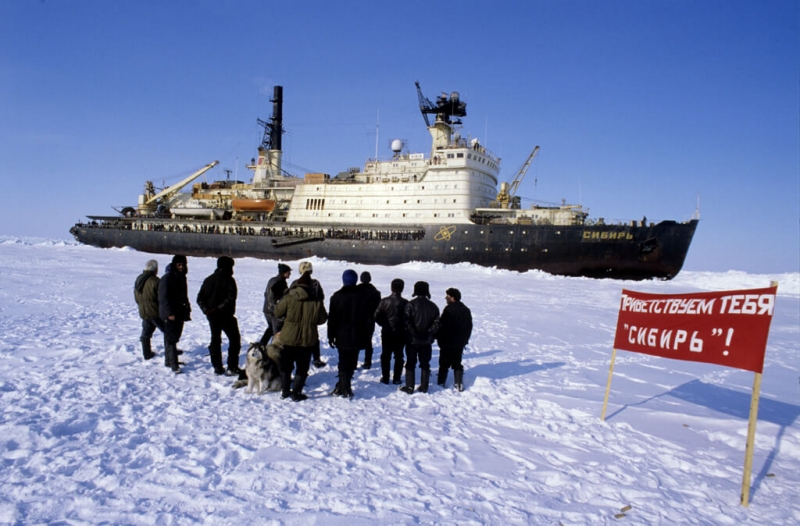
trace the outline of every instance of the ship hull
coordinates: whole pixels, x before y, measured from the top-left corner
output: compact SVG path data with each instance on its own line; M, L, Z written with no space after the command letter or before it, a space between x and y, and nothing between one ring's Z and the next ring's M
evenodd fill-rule
M480 225L472 224L419 226L411 235L395 235L383 226L366 226L338 227L336 233L323 226L309 225L289 236L276 224L274 230L262 228L255 229L245 223L233 228L226 226L222 233L209 233L218 222L208 221L202 231L186 231L166 221L156 230L137 230L133 222L117 220L109 223L75 225L70 232L82 243L104 248L128 246L141 252L215 257L224 256L281 260L294 260L316 256L362 264L395 265L413 261L431 261L445 264L468 263L517 271L540 270L557 275L639 280L653 278L670 279L680 272L697 225L697 220L682 223L666 221L648 226L604 225L578 226L525 225ZM336 236L345 231L347 236Z

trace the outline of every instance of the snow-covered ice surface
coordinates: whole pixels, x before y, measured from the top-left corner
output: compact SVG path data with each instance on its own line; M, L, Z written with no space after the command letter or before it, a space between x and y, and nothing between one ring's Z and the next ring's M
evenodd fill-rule
M310 371L307 402L281 401L277 392L259 396L232 389L232 379L214 376L207 354L208 326L197 306L181 340L185 373L177 376L163 366L163 342L158 331L154 339L155 360L143 362L138 340L140 324L132 297L132 283L150 255L124 249L103 250L60 241L22 239L0 236L0 399L2 403L0 426L0 523L129 524L432 524L473 525L488 524L791 524L800 522L800 384L800 273L771 276L740 273L682 272L673 282L626 282L554 277L537 272L519 273L471 266L412 263L396 267L367 267L313 258L314 274L329 296L340 287L343 269L370 270L375 284L386 296L391 278L404 278L408 297L416 280L426 279L441 309L446 287L459 287L476 323L465 358L465 392L433 386L429 394L406 395L378 382L380 368L355 373L353 401L328 396L335 382L336 353L327 348L324 325L320 330L327 367ZM600 421L621 288L666 293L765 287L777 279L779 293L768 344L759 411L749 509L739 505L753 373L711 365L676 361L619 351L606 421ZM261 311L265 282L276 273L276 262L247 259L236 262L235 273L239 286L238 317L245 342L258 339L266 326ZM202 279L214 270L215 259L189 258L189 290L193 302ZM162 272L170 257L156 255ZM375 334L376 362L381 341ZM434 375L439 353L434 345Z

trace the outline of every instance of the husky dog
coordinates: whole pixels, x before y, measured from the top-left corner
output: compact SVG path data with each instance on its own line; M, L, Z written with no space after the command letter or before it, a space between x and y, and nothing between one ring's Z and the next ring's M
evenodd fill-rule
M246 357L246 365L245 370L248 382L247 391L252 393L254 389L259 394L263 394L267 387L267 373L266 364L264 358L265 350L261 344L250 344Z
M246 365L244 371L233 385L234 388L240 388L246 386L249 393L255 390L258 394L262 394L266 391L275 391L280 390L280 373L278 365L269 355L267 346L260 343L251 343L246 354ZM274 344L268 347L276 347Z

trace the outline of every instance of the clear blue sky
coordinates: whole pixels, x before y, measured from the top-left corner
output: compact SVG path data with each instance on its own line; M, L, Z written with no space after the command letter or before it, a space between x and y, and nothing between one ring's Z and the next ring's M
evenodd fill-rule
M518 193L537 200L579 202L607 221L637 219L689 219L700 199L701 222L684 268L692 270L767 272L800 271L800 2L788 0L759 2L672 0L482 2L132 1L0 1L0 178L3 182L0 234L68 238L68 228L87 214L113 214L112 206L134 205L146 179L169 184L217 158L222 164L210 177L222 179L227 168L246 178L245 163L253 156L260 137L255 119L270 117L272 85L284 85L285 159L298 175L310 170L336 174L375 155L377 120L379 155L386 155L391 138L405 139L413 151L429 151L429 138L418 110L415 79L431 100L440 92L459 91L469 107L463 132L481 138L503 160L502 177L511 180L535 144L542 148Z

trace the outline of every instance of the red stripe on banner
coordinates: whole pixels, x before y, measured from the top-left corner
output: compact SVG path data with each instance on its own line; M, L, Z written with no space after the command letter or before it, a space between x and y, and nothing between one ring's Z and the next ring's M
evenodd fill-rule
M616 349L681 360L715 364L762 373L767 339L775 303L777 287L761 289L672 295L649 294L623 289L614 343Z

